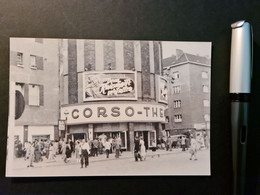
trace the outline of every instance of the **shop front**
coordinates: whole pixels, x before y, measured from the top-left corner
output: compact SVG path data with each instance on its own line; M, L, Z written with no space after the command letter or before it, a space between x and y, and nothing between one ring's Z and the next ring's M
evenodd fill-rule
M152 147L152 142L157 140L157 136L161 130L161 124L165 122L165 118L164 114L165 106L157 103L142 103L142 104L135 102L118 102L116 105L110 102L103 103L90 103L86 104L65 106L61 108L61 113L70 113L66 115L67 119L67 123L69 130L68 138L75 140L75 138L86 139L92 140L98 138L104 141L106 139L113 139L120 136L122 143L122 149L129 150L133 150L134 140L134 136L143 136L147 150ZM61 119L65 119L65 116L61 114Z

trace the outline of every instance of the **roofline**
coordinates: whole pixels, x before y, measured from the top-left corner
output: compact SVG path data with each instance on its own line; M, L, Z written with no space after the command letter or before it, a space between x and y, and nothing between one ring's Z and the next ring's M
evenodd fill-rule
M192 64L199 65L200 66L211 67L211 65L204 64L190 61L187 61L183 62L177 64L173 64L162 68L165 69L178 66L184 65L189 63Z

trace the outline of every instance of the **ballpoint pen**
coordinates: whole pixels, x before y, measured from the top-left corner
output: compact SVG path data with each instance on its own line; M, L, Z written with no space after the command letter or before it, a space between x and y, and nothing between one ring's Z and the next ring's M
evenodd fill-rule
M248 127L249 105L249 101L251 89L252 65L252 33L251 26L248 22L244 21L239 21L231 24L232 32L231 47L230 70L230 87L231 109L231 117L232 139L232 150L233 172L233 194L245 194L246 161L247 139Z

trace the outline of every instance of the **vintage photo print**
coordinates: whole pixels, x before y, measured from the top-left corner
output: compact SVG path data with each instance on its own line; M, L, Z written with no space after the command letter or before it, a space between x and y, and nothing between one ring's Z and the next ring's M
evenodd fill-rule
M211 175L210 164L210 103L211 81L211 42L191 42L157 41L62 39L39 38L10 38L10 64L8 136L6 172L6 177L76 176L158 176L197 175L206 176Z

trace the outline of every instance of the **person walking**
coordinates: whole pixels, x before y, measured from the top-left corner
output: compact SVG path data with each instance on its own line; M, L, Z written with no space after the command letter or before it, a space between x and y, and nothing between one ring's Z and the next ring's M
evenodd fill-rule
M84 140L86 139L83 139L81 145L81 168L83 168L84 163L86 168L89 164L89 158L90 150L89 143Z
M139 155L140 149L140 141L138 137L136 135L134 142L134 153L135 161L137 162L139 158L139 157L140 153Z
M119 158L120 148L120 143L118 139L119 138L116 138L115 143L115 157L118 158Z
M51 141L49 148L48 162L49 161L55 161L55 158L56 154L54 146L52 142Z
M183 151L185 151L185 140L186 140L184 136L182 136L181 141L182 152Z
M97 137L94 141L93 139L93 149L92 147L93 151L93 156L95 156L93 157L98 156L98 152L99 142Z
M156 153L157 149L156 140L153 140L152 143L152 153L153 153L151 157L152 157L153 159L154 155L158 155ZM160 157L159 153L158 156L159 157Z
M33 167L34 155L35 149L33 144L30 143L32 142L28 142L27 150L26 155L27 163L28 161L27 167L30 168L28 167Z
M66 142L66 147L65 151L66 149L65 153L65 157L64 162L66 163L70 161L72 151L71 150L71 146L69 142Z
M145 143L143 139L143 137L141 137L140 142L140 149L141 161L145 160L146 158L146 152Z
M80 162L80 157L81 147L80 142L81 141L77 140L75 146L75 157L77 162Z
M190 159L191 161L193 156L194 156L194 160L197 160L197 155L196 157L197 151L197 142L193 137L191 134L191 143L190 152L191 154Z
M106 140L104 144L106 154L106 158L109 158L109 154L111 149L111 142L108 140Z

